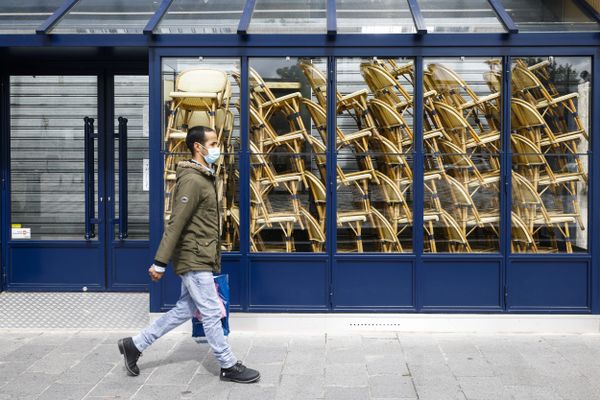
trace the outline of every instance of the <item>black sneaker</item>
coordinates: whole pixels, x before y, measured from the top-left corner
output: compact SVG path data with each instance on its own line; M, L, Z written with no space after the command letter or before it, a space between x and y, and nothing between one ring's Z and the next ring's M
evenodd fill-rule
M257 382L260 378L260 373L243 365L241 361L238 361L235 365L229 368L225 369L221 368L220 379L223 381L227 381L239 383L250 383Z
M142 353L135 346L131 337L127 337L119 340L118 345L120 353L124 356L124 360L125 366L129 374L133 376L137 376L141 373L137 365L137 362Z

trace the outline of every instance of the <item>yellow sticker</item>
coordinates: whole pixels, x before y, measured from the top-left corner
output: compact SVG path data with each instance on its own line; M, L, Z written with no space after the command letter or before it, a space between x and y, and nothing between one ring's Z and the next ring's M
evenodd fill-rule
M11 224L11 227L14 228L22 228L22 225L20 224Z

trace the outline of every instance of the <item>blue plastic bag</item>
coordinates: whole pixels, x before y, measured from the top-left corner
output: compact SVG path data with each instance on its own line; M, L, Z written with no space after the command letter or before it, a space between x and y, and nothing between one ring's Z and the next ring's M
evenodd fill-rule
M223 275L214 276L214 280L218 295L222 304L222 315L221 322L223 327L224 335L228 336L230 331L229 324L229 315L230 293L229 283L227 274L221 274ZM192 318L192 337L204 337L205 334L201 320L201 316L197 311L197 315Z

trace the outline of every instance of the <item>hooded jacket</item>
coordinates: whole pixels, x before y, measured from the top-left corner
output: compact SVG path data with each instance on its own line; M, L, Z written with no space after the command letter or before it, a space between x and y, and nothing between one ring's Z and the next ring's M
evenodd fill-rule
M154 264L164 266L171 260L176 274L181 275L191 271L211 271L215 273L220 273L220 242L219 215L215 176L211 171L202 166L191 161L182 161L177 164L175 188L172 193L173 199L172 212L170 218L166 224L163 236L156 254Z

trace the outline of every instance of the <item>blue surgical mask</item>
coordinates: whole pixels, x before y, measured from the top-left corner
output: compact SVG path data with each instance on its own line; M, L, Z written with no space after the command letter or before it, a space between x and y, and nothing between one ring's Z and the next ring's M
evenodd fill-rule
M208 154L203 156L205 160L208 164L214 164L219 158L221 154L220 153L220 149L218 148L209 148L208 150L207 148Z

